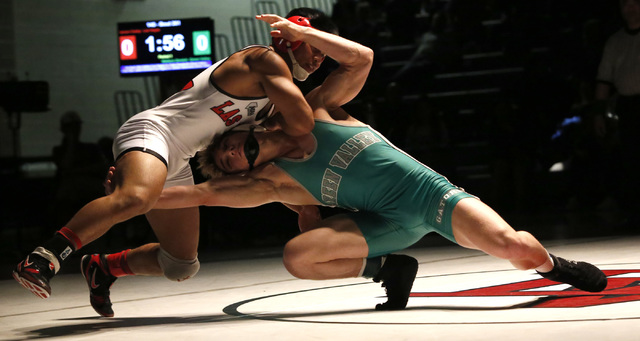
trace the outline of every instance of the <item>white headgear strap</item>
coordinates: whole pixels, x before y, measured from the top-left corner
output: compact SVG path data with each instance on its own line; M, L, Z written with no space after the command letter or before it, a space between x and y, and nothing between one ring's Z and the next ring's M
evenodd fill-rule
M290 43L287 43L287 50L291 60L292 64L292 73L294 78L299 81L305 81L308 77L310 73L300 66L297 61L290 46Z

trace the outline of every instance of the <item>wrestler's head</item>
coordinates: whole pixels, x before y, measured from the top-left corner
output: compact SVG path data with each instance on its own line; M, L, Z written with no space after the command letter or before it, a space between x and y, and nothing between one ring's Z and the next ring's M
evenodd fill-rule
M225 175L240 173L244 171L248 171L252 167L245 156L245 146L249 137L249 131L230 131L217 137L208 145L206 149L199 152L198 157L199 168L202 174L209 178L216 178Z
M205 150L200 152L198 158L199 168L204 175L211 178L218 177L222 175L235 174L251 170L262 162L257 159L260 153L260 147L255 130L257 126L247 126L240 129L233 130L215 138L212 142Z
M297 41L291 42L281 38L273 38L273 45L279 52L288 56L291 62L292 71L293 77L300 81L304 81L312 73L318 69L324 60L326 55L320 50L308 44L301 41ZM316 9L306 8L296 8L289 12L285 17L290 21L298 25L315 28L330 33L338 35L338 31L337 27L325 13Z

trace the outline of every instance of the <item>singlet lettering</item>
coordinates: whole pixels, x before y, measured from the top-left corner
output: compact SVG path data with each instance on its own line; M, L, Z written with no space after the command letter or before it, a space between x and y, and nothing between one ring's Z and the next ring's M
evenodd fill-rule
M440 224L442 223L443 215L446 207L446 203L449 198L454 195L463 191L456 189L452 189L443 195L439 202L439 204L437 210L436 222Z
M230 126L242 119L242 115L235 115L241 110L236 109L226 112L222 109L235 104L232 101L228 100L222 104L217 106L211 107L211 110L217 114L225 123L226 126Z
M375 136L371 131L364 131L355 135L340 146L340 147L334 154L329 163L332 166L337 167L342 169L346 169L354 158L363 150L374 143L381 142L381 140Z
M340 183L342 177L338 174L334 172L327 168L324 173L322 180L321 191L322 200L328 205L335 206L337 205L337 196Z
M329 162L329 166L337 167L345 170L358 154L371 145L382 141L370 131L362 131L345 141L334 154ZM326 168L322 178L321 191L321 198L324 203L331 206L338 206L338 193L342 176L329 168Z
M249 103L245 109L247 110L247 115L250 117L254 115L256 111L257 105L257 103L255 102L251 102L250 105Z

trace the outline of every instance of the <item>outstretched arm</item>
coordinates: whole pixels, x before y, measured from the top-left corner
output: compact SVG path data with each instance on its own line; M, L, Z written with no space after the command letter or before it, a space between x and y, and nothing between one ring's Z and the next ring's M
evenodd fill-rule
M256 179L246 176L225 176L218 178L212 179L196 185L188 186L176 186L164 189L154 208L159 209L166 209L205 206L220 206L240 208L256 207L268 203L276 201L278 198L276 186L271 181L263 179Z
M373 62L373 51L367 47L336 35L312 28L297 25L282 17L270 14L256 15L257 19L268 22L274 30L270 34L277 39L281 37L290 41L302 41L321 51L339 63L340 67L331 73L322 86L322 93L324 105L330 110L337 108L353 99L363 87Z

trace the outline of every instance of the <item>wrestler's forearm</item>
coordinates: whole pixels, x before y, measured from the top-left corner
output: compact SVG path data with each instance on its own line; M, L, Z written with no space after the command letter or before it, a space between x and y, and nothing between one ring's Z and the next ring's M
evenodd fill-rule
M305 41L311 45L319 49L338 62L341 65L329 75L325 80L319 90L320 102L316 102L308 101L314 109L321 106L329 110L335 109L351 101L360 91L365 83L373 63L373 51L369 48L357 43L332 34L316 30L308 30L309 33L305 35Z
M213 179L199 185L195 194L200 205L211 206L220 206L236 208L250 208L277 201L277 191L274 185L271 181L264 179L256 179L249 176L227 176L219 178Z
M256 207L271 201L267 191L264 186L254 186L240 177L242 181L229 177L227 182L227 178L214 179L194 186L177 186L164 189L159 199L154 207L156 209L169 209L204 206L218 206L239 208Z
M196 207L201 205L203 192L197 190L197 186L175 186L163 190L160 197L153 208L158 209L171 209L191 207Z
M304 35L301 40L318 49L341 65L351 65L360 67L372 63L373 59L373 50L365 46L358 43L336 35L312 28L303 28Z

